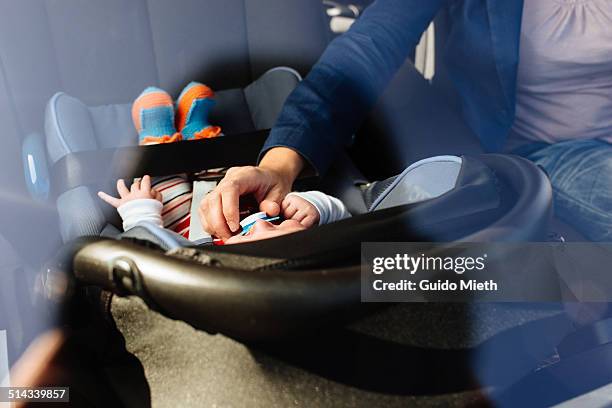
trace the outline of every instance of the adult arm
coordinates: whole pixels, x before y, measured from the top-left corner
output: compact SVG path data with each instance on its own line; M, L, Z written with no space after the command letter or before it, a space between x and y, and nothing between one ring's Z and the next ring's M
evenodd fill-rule
M263 148L262 156L272 148L281 146L296 150L320 175L326 171L337 152L349 143L356 130L395 74L415 47L422 33L446 0L378 0L372 4L356 22L349 31L332 42L308 75L289 96L276 124Z
M296 88L288 98L276 124L262 150L259 167L245 167L232 169L216 189L203 200L200 206L200 214L204 229L213 235L226 238L239 229L238 199L241 194L254 193L260 203L260 209L274 216L280 211L280 202L291 189L292 183L303 168L308 165L318 174L324 174L338 150L347 145L358 126L417 43L422 33L446 0L377 0L368 8L347 33L339 37L330 44L310 73Z

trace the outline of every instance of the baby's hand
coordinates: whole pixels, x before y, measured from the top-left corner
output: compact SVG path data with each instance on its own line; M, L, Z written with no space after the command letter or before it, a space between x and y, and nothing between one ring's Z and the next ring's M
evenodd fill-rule
M320 215L316 207L306 200L296 195L287 195L281 204L281 213L285 219L289 220L289 219L297 221L305 227L309 228L319 223Z
M117 188L120 198L113 197L103 192L98 192L98 196L107 203L117 208L130 201L140 199L154 199L162 202L162 194L151 187L151 178L146 174L142 179L138 179L134 181L129 190L126 186L124 180L120 179L117 182Z

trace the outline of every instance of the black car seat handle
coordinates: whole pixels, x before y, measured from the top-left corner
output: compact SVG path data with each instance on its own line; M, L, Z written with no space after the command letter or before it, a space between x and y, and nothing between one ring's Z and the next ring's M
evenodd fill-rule
M287 271L277 270L249 271L223 268L215 265L205 258L198 262L173 256L126 241L97 239L78 242L72 265L75 277L83 284L95 285L124 296L135 295L140 297L152 308L171 318L183 320L195 327L210 332L221 332L230 336L246 340L261 340L283 337L327 324L357 317L364 311L360 306L360 266L306 271Z

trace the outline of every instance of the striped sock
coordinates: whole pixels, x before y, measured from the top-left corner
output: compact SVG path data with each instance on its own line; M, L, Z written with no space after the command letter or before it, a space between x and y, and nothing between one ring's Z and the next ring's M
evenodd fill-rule
M159 88L154 87L150 87L145 89L135 101L132 106L132 118L136 129L139 135L139 144L144 145L175 142L182 139L180 133L177 133L174 124L174 109L172 99L168 93Z
M191 82L184 89L177 100L176 123L176 127L182 134L185 140L190 140L208 138L219 136L221 132L221 128L217 126L212 126L208 121L209 113L215 104L214 97L214 92L207 86L203 84L195 82Z

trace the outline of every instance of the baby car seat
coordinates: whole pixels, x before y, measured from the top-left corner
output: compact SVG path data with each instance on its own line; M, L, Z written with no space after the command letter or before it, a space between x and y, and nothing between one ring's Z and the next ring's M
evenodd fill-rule
M506 156L484 155L476 157L440 157L419 162L394 179L370 186L365 200L373 211L335 223L268 240L228 246L192 246L184 242L150 238L145 234L133 234L120 240L97 237L80 238L67 246L75 277L82 283L101 287L118 294L139 296L154 309L172 318L183 320L200 329L222 333L245 340L260 340L277 338L329 323L357 317L364 311L360 306L360 257L361 241L464 241L487 242L505 240L535 240L544 238L550 211L551 191L544 173L524 159ZM232 135L217 139L175 144L204 151L214 142L232 145ZM418 190L424 200L410 203L401 192ZM156 148L161 152L171 144L140 148L146 151Z
M60 179L54 185L45 166L47 159L52 166L58 163L69 163L76 152L93 152L110 148L136 146L138 138L131 117L131 103L89 107L77 98L60 91L52 97L47 105L45 117L46 146L42 146L38 138L28 138L24 144L24 164L30 189L37 197L56 199L62 238L66 241L85 235L98 235L104 231L108 233L114 229L107 223L107 215L94 190L90 180L81 185L72 184L63 191L58 191L61 183L68 183L76 178L83 178L86 173L84 163L67 166L58 165L55 169L64 168ZM271 69L245 88L229 89L216 92L217 103L211 114L211 123L220 124L227 135L271 128L285 99L300 79L300 74L291 68L279 67ZM95 174L98 181L111 180L112 175L137 163L132 158L116 155L109 157L102 154L84 161ZM170 156L158 159L168 162L180 163L188 152L183 152L181 156ZM239 157L241 146L237 145L224 153Z

